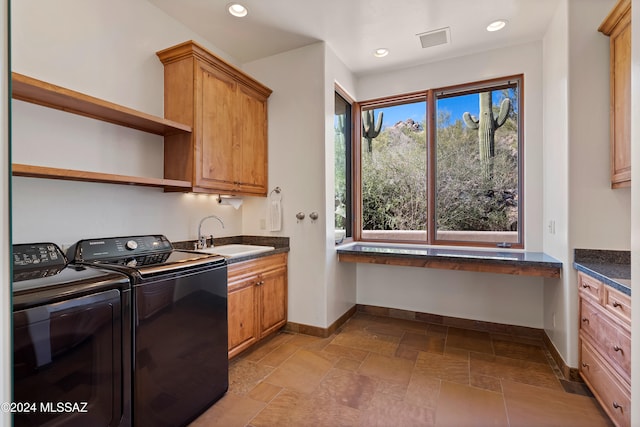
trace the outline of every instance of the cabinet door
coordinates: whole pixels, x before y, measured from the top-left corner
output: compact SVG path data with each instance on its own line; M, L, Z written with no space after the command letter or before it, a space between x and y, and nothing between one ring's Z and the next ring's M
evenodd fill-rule
M261 275L260 298L260 336L267 335L285 324L287 319L287 268L278 268Z
M631 175L630 136L631 98L631 34L630 11L620 21L611 35L610 45L611 77L611 165L612 183L614 187L630 185Z
M232 191L236 187L234 174L234 157L236 149L235 134L237 111L236 92L237 84L233 79L214 69L200 63L199 70L196 106L196 138L195 142L196 160L195 182L198 187Z
M230 358L234 356L244 349L256 342L258 338L258 331L256 319L256 295L255 288L256 279L254 278L244 282L242 286L229 293L228 298L228 349Z
M241 191L247 193L266 195L267 191L267 165L268 161L267 142L267 102L265 98L242 86L238 86L238 104L241 111L239 115L239 133L240 137L238 155L235 159L236 163L235 170L237 180Z

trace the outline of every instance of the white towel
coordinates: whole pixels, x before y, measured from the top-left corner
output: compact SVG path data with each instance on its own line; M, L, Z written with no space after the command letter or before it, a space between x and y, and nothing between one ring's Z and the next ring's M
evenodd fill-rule
M282 209L281 198L272 198L269 203L269 209L268 213L269 223L269 231L275 232L276 231L280 231L282 227Z

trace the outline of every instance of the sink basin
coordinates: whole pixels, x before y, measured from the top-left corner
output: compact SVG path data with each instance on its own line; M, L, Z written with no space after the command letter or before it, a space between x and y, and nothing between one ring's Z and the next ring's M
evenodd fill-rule
M223 256L229 258L234 258L244 256L253 255L258 253L270 251L276 248L269 246L238 244L230 244L228 245L223 245L202 249L198 249L198 251Z

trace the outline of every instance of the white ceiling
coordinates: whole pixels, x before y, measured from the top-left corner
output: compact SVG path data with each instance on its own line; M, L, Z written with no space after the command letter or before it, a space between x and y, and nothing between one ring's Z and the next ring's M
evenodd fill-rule
M353 73L362 74L414 65L541 39L560 0L276 0L240 0L250 10L246 18L236 18L227 13L226 6L230 0L148 0L240 62L244 63L324 40ZM439 29L450 26L450 44L423 49L417 34ZM486 31L486 26L495 19L506 19L509 23L504 30L492 33ZM373 50L385 46L391 53L383 58L373 57Z

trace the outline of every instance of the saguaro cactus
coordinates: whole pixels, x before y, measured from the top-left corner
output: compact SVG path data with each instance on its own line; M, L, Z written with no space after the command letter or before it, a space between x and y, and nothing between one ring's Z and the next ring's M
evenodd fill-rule
M479 104L480 110L479 119L467 112L463 113L463 120L469 128L478 130L480 160L484 179L487 181L491 180L493 175L493 158L495 155L495 131L504 124L509 114L511 104L509 98L505 98L501 103L498 117L494 119L492 99L492 91L479 93Z
M367 149L368 153L372 153L372 140L378 136L381 130L383 118L383 112L379 112L377 121L374 127L374 118L375 110L367 110L362 113L362 135L367 141Z

